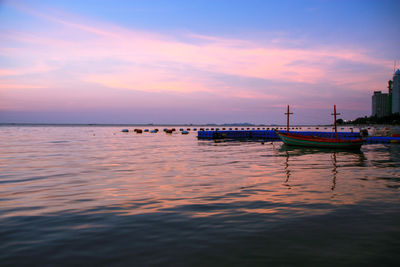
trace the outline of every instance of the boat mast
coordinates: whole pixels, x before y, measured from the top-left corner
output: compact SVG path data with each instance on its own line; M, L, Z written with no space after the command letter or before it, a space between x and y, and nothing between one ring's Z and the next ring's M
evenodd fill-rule
M287 112L284 114L287 115L287 133L289 133L289 116L294 113L290 113L290 109L288 104L287 108Z
M335 135L335 139L337 139L337 128L336 119L336 115L340 115L340 113L336 113L336 105L334 105L334 113L330 115L334 115L334 121Z

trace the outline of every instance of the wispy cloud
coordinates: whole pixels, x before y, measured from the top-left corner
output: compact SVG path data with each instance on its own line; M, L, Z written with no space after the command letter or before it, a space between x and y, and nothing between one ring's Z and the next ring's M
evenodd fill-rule
M2 89L37 89L46 88L45 86L39 85L22 83L14 82L1 82L0 80L0 93Z
M30 51L28 47L20 50L27 50L33 54L52 56L67 61L92 59L96 60L109 59L147 65L153 64L157 65L161 62L170 62L174 64L187 64L199 69L232 75L277 80L285 80L311 83L323 80L328 81L340 81L340 77L330 77L326 74L328 69L338 61L356 62L369 65L380 65L388 63L370 56L362 49L352 50L344 48L330 47L309 50L305 49L287 49L271 45L265 45L249 40L231 39L212 36L207 36L190 33L183 37L193 40L188 42L179 41L168 36L141 31L132 30L114 25L95 21L83 23L75 16L65 14L60 18L19 6L20 9L48 22L61 25L67 27L71 32L66 31L65 39L52 38L53 32L44 33L39 36L32 34L15 34L20 41L43 45L42 50L36 47ZM306 64L292 66L291 62L304 61ZM79 38L72 41L68 37L68 33Z

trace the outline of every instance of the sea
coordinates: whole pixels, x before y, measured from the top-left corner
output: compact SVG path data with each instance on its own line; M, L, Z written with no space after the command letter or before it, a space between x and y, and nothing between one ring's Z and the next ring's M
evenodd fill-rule
M14 125L0 127L0 266L400 266L400 144L366 144L358 151L339 151L322 149L287 147L278 141L236 140L199 140L192 128L188 135L182 135L179 130L172 134L163 133L163 126L150 126L161 130L157 133L144 132L140 134L133 132L134 127L110 126L39 126ZM120 132L127 127L129 132Z

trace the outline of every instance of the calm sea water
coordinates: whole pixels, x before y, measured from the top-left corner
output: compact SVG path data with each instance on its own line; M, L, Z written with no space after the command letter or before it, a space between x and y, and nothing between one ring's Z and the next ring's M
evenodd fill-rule
M251 266L256 265L303 266L380 266L400 264L400 145L365 145L360 152L334 151L315 149L287 148L279 142L219 142L198 140L193 132L188 135L157 133L121 133L121 127L18 127L0 127L0 266L28 265L135 266Z

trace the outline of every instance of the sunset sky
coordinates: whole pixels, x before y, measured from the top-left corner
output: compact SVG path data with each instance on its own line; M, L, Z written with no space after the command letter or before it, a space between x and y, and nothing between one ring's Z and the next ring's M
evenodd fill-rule
M0 122L45 123L225 123L245 122L270 124L285 123L284 109L289 103L294 113L293 123L300 124L330 123L334 103L344 120L371 114L371 96L374 90L386 91L387 81L392 78L394 59L400 64L400 1L371 0L355 1L350 0L268 1L203 0L103 1L96 0L76 1L0 1Z

